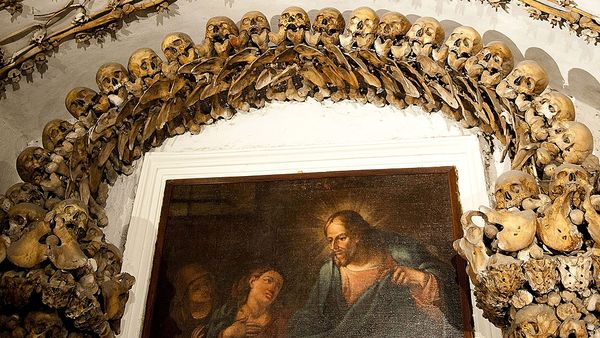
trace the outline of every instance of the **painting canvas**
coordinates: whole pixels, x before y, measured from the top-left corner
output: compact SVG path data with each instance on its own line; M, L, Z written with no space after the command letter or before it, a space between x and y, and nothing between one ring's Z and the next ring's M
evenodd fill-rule
M143 333L147 337L472 337L470 301L463 263L452 249L452 240L461 237L455 168L396 169L169 181L165 192Z

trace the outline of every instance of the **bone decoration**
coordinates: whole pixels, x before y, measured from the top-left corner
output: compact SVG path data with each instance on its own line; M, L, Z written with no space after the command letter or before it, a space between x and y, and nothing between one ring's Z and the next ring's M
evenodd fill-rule
M27 147L17 158L16 169L23 182L17 183L0 196L1 211L7 214L0 229L0 279L10 281L10 287L0 284L0 293L10 295L8 309L20 309L33 298L40 307L25 313L10 313L25 333L25 321L48 320L76 336L110 336L117 333L134 277L121 271L122 253L104 239L103 228L109 225L105 210L109 188L120 175L129 175L143 154L172 137L188 132L195 135L215 121L234 118L238 111L262 108L268 101L348 100L380 106L391 105L401 108L416 104L428 112L441 111L447 117L490 138L496 137L513 169L498 175L490 206L463 213L462 222L464 237L454 241L454 249L468 262L467 271L475 288L477 302L485 317L514 337L571 335L594 336L600 328L595 312L600 310L600 255L596 253L600 236L600 191L597 183L600 166L593 152L593 139L590 130L577 120L573 103L567 95L548 89L548 73L535 61L525 60L513 67L513 53L504 42L482 43L480 33L465 25L446 33L437 19L423 16L411 23L402 13L386 12L381 15L369 7L356 8L345 21L338 9L326 8L317 11L313 22L303 8L289 7L275 21L254 10L239 18L214 17L207 20L204 41L197 45L184 31L167 34L160 44L162 55L144 46L132 51L129 60L109 60L97 70L97 88L76 87L66 92L65 107L74 120L50 120L42 133L43 147Z

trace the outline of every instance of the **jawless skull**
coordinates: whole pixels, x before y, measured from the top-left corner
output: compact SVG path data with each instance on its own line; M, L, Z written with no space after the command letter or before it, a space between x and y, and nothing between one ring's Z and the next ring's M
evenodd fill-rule
M483 47L480 34L476 30L471 27L465 26L460 26L455 28L448 39L446 40L445 44L448 48L448 65L453 69L458 71L462 68L467 59L478 53Z
M193 40L186 33L176 32L168 35L164 38L161 44L161 49L166 58L169 63L176 63L180 65L186 64L196 59L199 55L197 49L195 48Z
M393 45L398 45L403 37L404 37L411 27L410 21L403 15L397 12L388 12L381 17L377 32L378 37L382 39L382 41L391 40Z
M251 11L243 15L240 24L240 32L245 32L250 35L257 34L261 34L265 29L268 33L270 30L270 25L268 20L265 15L261 12L257 11Z
M530 304L516 312L511 326L506 333L506 337L511 338L536 338L555 337L561 322L557 317L553 307L543 304Z
M206 24L205 39L206 39L212 42L224 43L230 39L230 37L237 36L239 35L239 30L235 23L230 18L223 16L217 16L209 19Z
M160 73L163 61L161 59L152 49L148 48L140 48L133 53L130 57L128 63L128 69L134 80L137 79L141 79L145 81L152 79L156 75Z
M371 47L376 39L376 35L379 24L379 18L374 10L368 7L361 7L356 9L352 12L346 28L348 34L352 39L351 45L355 44L360 49L367 49Z
M56 204L46 217L46 219L58 225L66 227L67 229L75 239L80 240L86 236L88 227L88 220L89 218L87 208L79 199L67 199Z
M499 41L493 41L488 44L478 53L465 62L465 68L469 77L477 79L479 83L487 87L493 87L498 85L502 79L508 76L512 70L514 65L514 60L512 52L506 43Z
M434 47L438 47L444 42L445 33L440 23L435 19L431 17L422 17L417 19L410 29L407 33L407 35L412 45L417 44L421 46L431 45Z
M495 191L496 209L508 209L514 207L521 209L521 204L524 199L533 197L539 194L539 188L535 179L531 174L516 170L511 170L504 173L497 178L495 185Z
M98 93L92 89L85 87L76 87L71 90L66 96L65 100L65 104L66 108L72 116L78 119L83 115L87 115L89 110L91 109L96 102L98 98Z
M42 137L42 143L44 148L50 151L54 151L56 147L60 147L67 138L67 135L74 130L74 125L67 121L58 119L54 119L47 123L43 130Z
M310 20L308 15L305 10L299 7L293 6L285 9L282 13L279 19L278 26L280 31L284 31L288 33L297 33L300 31L307 31L311 29Z
M557 121L551 126L548 138L548 142L555 144L561 151L560 156L565 163L578 164L582 164L587 157L592 153L594 144L593 143L593 136L589 128L584 124L574 121Z
M559 196L569 191L578 191L580 195L583 195L587 189L591 188L589 181L589 176L586 170L581 167L582 166L566 163L564 163L557 167L549 185L549 196L554 200ZM582 198L581 196L577 196L578 198Z
M506 78L499 83L496 89L497 93L502 97L514 99L519 95L533 96L541 94L545 89L550 81L545 70L536 62L532 60L526 60L519 63Z
M118 63L108 63L101 66L98 70L96 74L96 82L101 92L105 94L116 94L120 88L124 87L129 80L127 71L124 66Z
M45 170L46 165L51 162L49 150L39 147L26 147L19 155L16 162L17 173L24 182L38 184L44 180L44 178L47 174Z
M312 25L314 32L321 34L321 39L325 39L329 41L328 42L337 44L339 35L342 34L345 28L345 21L341 13L335 8L328 7L322 9L318 12L316 17Z
M26 203L33 203L43 207L44 203L44 195L43 191L39 186L29 183L20 182L13 185L7 190L5 196L11 200L13 204Z
M575 118L575 108L573 103L569 97L557 91L550 91L535 98L533 104L537 115L543 116L546 119L548 126L558 121L573 121Z

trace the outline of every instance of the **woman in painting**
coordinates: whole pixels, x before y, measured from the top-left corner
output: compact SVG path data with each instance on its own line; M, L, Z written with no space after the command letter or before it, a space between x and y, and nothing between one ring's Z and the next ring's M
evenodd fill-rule
M287 320L281 307L277 306L276 301L283 284L283 277L275 268L268 266L261 266L251 270L236 283L233 287L230 301L214 312L209 324L206 337L211 338L272 337L285 337L285 331Z
M215 282L213 276L201 266L195 263L190 263L179 268L174 275L172 281L175 288L175 295L171 303L170 316L174 321L180 333L177 337L188 337L197 338L204 336L207 320L213 308L215 296Z

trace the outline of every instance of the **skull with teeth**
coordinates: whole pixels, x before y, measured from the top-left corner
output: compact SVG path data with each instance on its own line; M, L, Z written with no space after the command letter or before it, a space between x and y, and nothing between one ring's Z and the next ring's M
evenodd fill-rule
M90 88L82 87L76 87L71 90L67 95L65 99L65 105L70 114L77 119L81 116L87 115L89 111L97 101L98 97L98 93Z
M465 68L469 77L477 79L478 82L488 87L496 86L503 78L507 77L513 68L514 63L512 53L508 45L500 41L493 41L488 44L474 56L468 59L465 64Z
M343 40L342 43L345 49L349 50L355 47L359 49L369 49L374 43L379 24L379 18L373 9L366 7L361 7L356 9L352 12L346 28L346 35Z
M166 58L169 63L176 63L180 65L186 64L198 58L199 53L195 47L192 39L186 33L176 32L168 35L164 38L161 44L161 49Z
M118 63L108 63L101 66L98 70L96 74L96 82L100 90L104 94L117 94L120 88L124 87L129 80L127 71L124 66Z
M162 65L162 60L151 48L140 48L131 55L128 62L128 70L134 79L140 79L148 85L156 75L160 73Z
M453 31L445 43L448 49L448 65L453 69L458 71L462 68L467 59L479 52L483 47L480 34L476 30L471 27L465 26L460 26L453 30Z
M445 33L440 23L435 19L431 17L421 17L415 21L407 33L408 40L412 46L414 54L418 55L423 54L419 51L427 46L431 46L431 48L437 48L444 42Z
M548 76L545 70L536 62L532 60L526 60L519 63L506 78L501 81L496 88L496 92L502 97L513 99L516 99L520 94L529 97L541 94L547 86L549 82Z
M535 178L531 175L521 171L515 170L510 170L499 176L495 184L495 191L496 209L508 209L514 207L521 208L522 201L527 198L533 197L539 194L539 189Z
M269 21L263 13L258 11L250 11L243 16L240 22L239 39L233 39L232 42L237 50L244 48L249 45L248 44L256 46L262 51L266 51L268 48L270 28Z
M269 22L265 15L261 12L257 11L250 11L243 16L240 25L240 32L246 32L250 35L256 34L260 34L264 31L270 31L270 27Z
M47 123L43 131L42 136L42 143L45 149L53 151L57 148L62 147L64 142L67 141L67 135L74 130L74 125L67 121L58 119L54 119Z
M384 41L391 40L393 44L398 44L402 38L406 35L411 26L410 21L403 15L397 12L388 12L381 17L377 32L378 37Z
M206 24L205 39L213 43L225 44L228 43L231 37L236 37L240 34L237 26L230 18L223 16L217 16L209 19Z
M293 44L298 44L304 41L305 33L309 31L311 26L309 17L305 10L299 7L292 6L284 10L279 19L278 26L279 30L277 34L270 34L270 40L277 44L287 40Z
M310 21L308 15L305 10L299 7L292 6L284 10L279 19L278 25L280 30L282 29L285 31L297 32L299 30L305 30L305 31L310 29Z
M337 43L339 40L339 35L342 34L345 28L345 21L341 13L335 8L328 7L320 10L317 15L313 23L312 27L315 32L320 34L320 38L327 41L331 43Z

